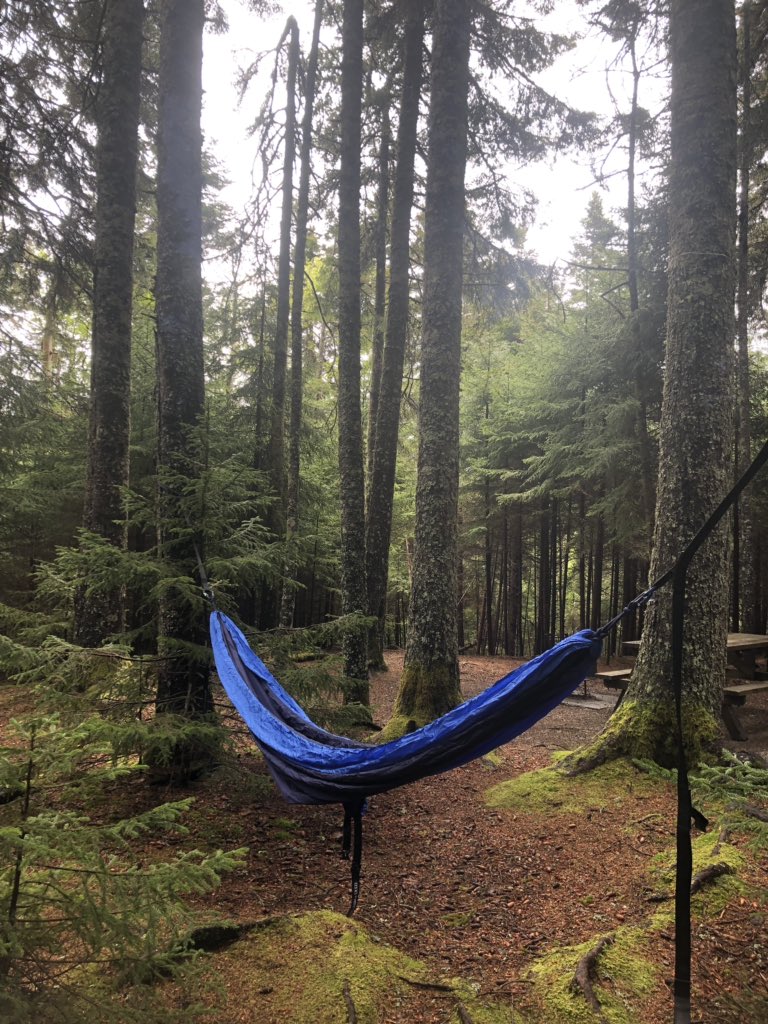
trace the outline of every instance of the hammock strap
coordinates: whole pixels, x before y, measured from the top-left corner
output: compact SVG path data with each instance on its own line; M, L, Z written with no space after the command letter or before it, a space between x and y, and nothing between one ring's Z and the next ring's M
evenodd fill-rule
M342 837L342 855L343 859L349 859L351 854L351 901L347 916L352 918L357 907L359 898L363 840L362 825L362 817L365 805L365 801L357 803L344 805L345 812Z

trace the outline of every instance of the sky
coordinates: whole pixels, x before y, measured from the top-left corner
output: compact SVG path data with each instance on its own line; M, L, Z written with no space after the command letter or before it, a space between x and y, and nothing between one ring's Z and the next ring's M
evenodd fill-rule
M247 137L247 124L254 118L267 87L266 75L252 86L240 107L235 82L238 68L250 64L256 53L276 46L288 15L293 13L300 25L302 48L307 47L311 29L313 2L285 3L282 12L265 20L246 10L238 0L220 0L229 20L229 31L224 35L207 35L205 43L203 125L205 136L231 183L222 198L240 213L252 186L254 142ZM572 240L578 235L590 196L595 189L602 193L607 211L625 206L626 180L622 174L616 174L602 187L595 183L589 155L577 154L519 167L509 166L510 180L534 191L539 199L536 221L528 231L527 248L534 251L543 262L550 265L569 256ZM553 67L537 77L540 84L572 105L608 116L613 112L612 93L627 110L628 74L618 69L606 74L617 48L593 30L569 53L559 59ZM573 0L559 0L552 14L538 19L544 29L567 33L585 25ZM654 109L663 103L664 83L648 78L641 85L640 104ZM620 150L613 154L607 169L617 171L626 165L626 154ZM271 60L264 67L271 71Z

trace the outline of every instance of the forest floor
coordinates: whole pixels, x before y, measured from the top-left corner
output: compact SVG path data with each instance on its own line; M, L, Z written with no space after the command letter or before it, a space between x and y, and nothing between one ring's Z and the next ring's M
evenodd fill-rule
M339 856L341 818L338 807L285 806L251 745L237 736L238 755L213 777L186 789L152 790L139 779L115 789L113 810L136 811L151 802L193 794L197 799L188 821L190 836L170 839L175 848L249 847L244 867L225 877L213 894L195 899L204 916L243 924L242 937L209 957L198 981L164 986L157 997L171 1007L199 998L211 1009L202 1018L208 1024L527 1024L665 1024L672 1018L671 982L674 958L672 909L675 787L626 764L571 781L546 769L557 751L573 749L596 735L610 716L616 697L591 679L587 696L573 697L521 737L494 754L456 770L374 798L366 818L361 900L353 921L343 916L349 901L349 867ZM768 826L733 824L724 805L704 799L702 809L712 820L712 829L695 843L695 870L717 862L729 869L693 898L693 1021L709 1024L766 1024L768 1008ZM462 686L468 697L510 670L511 658L462 657ZM371 691L376 722L385 723L398 687L403 655L388 652L389 671L375 674ZM768 697L751 700L742 715L751 742L730 745L768 754ZM578 964L606 936L585 992L571 983ZM170 840L158 836L151 842L154 856Z

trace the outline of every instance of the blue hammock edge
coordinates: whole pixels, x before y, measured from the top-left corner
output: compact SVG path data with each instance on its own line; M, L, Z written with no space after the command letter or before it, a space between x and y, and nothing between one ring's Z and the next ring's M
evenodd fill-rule
M587 676L594 673L603 642L593 631L585 630L564 639L554 647L517 668L479 694L416 731L382 745L361 744L326 731L315 725L281 686L250 647L244 635L226 614L214 612L209 623L217 672L227 694L254 737L281 792L287 802L359 804L367 797L467 763L520 735L563 701Z

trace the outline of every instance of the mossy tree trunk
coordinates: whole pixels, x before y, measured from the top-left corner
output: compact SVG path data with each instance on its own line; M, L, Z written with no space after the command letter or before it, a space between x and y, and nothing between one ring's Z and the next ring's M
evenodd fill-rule
M360 299L360 236L361 124L363 80L363 0L345 0L343 9L340 136L342 140L339 180L338 254L339 282L339 451L342 535L342 609L344 614L364 614L366 610L364 483L361 406L360 345L361 322ZM360 628L346 630L343 646L345 675L349 681L348 699L368 704L369 700L367 657L367 630Z
M83 526L118 547L125 546L121 489L129 482L130 384L134 232L135 227L143 15L143 0L107 3L104 18L103 53L104 74L98 99L97 186L89 433L86 490ZM89 647L99 646L109 635L119 632L123 623L121 587L90 594L84 585L75 594L74 642Z
M674 561L730 487L733 429L734 231L736 220L736 49L734 4L728 0L673 0L670 7L672 76L671 123L670 240L666 366L660 434L659 474L651 578L660 576ZM715 739L725 671L728 597L728 535L722 526L696 555L687 577L683 678L686 731L691 759ZM649 607L636 666L623 704L593 748L582 753L585 764L626 753L674 764L674 705L671 684L671 588L666 587Z
M419 411L419 440L414 559L405 665L394 714L422 723L456 706L460 698L456 615L457 611L459 418L464 215L471 7L462 0L440 0L436 5L433 37L426 196L423 319Z
M424 8L422 0L412 0L408 8L403 44L403 78L397 134L397 153L392 210L390 251L390 272L383 357L377 404L366 519L366 541L368 613L377 617L378 625L372 638L370 656L372 664L383 664L383 642L389 557L404 360L408 327L410 292L410 225L414 188L414 168L423 62Z
M196 562L189 524L200 515L191 508L188 495L200 473L200 446L195 439L204 411L203 323L201 270L202 192L201 136L203 0L163 0L160 7L160 51L157 167L158 238L156 288L158 395L159 543L162 554L176 572L195 577ZM187 603L168 593L160 604L158 650L167 660L159 664L157 710L195 720L212 711L205 646L206 630L203 609L193 610ZM203 753L193 743L178 742L173 752L172 768L181 775L198 770ZM197 536L198 548L202 552L202 538Z

